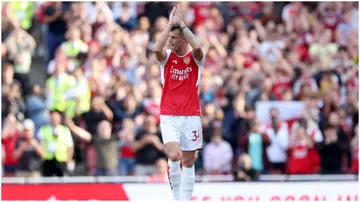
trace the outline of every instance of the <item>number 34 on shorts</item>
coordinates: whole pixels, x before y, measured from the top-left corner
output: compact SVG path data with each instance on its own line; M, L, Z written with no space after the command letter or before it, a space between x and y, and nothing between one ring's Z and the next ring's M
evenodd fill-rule
M192 151L202 149L202 144L203 140L202 129L201 118L198 116L176 116L160 115L160 126L163 140L164 144L171 142L177 142L181 145L181 150L186 151Z
M198 140L200 136L199 131L194 130L193 132L192 130L192 132L194 136L195 137L191 140L194 142Z

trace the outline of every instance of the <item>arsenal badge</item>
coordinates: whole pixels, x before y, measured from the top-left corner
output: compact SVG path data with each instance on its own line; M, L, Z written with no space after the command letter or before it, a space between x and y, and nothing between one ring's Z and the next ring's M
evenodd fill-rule
M185 57L183 61L184 61L184 63L188 65L190 63L190 59L188 55L187 57Z

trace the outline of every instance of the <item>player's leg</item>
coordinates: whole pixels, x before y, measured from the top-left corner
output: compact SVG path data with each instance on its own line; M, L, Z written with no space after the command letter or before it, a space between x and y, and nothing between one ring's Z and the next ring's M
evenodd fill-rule
M181 179L180 156L180 132L176 124L176 117L170 116L160 116L160 125L162 136L163 141L165 145L165 152L168 157L168 173L169 181L173 194L174 200L181 200Z
M182 191L182 200L186 200L187 201L191 200L192 195L195 183L195 170L194 165L195 161L196 151L182 151L182 159L183 171L181 179L182 179L181 187Z
M192 194L194 189L195 179L195 170L194 165L196 157L196 151L202 148L202 144L203 138L202 131L201 118L197 116L191 116L185 118L184 128L182 132L183 132L181 143L182 159L183 171L181 179L182 179L181 190L182 188L182 200L191 200Z
M168 173L169 181L172 191L174 199L175 200L181 200L181 178L180 157L180 144L177 142L170 142L165 144L165 151L168 157Z

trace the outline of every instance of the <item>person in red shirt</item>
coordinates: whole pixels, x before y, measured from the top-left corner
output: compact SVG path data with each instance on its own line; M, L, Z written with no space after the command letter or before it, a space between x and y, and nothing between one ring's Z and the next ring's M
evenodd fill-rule
M352 159L352 171L354 174L358 174L359 160L358 161L359 154L359 150L358 133L358 125L356 125L355 128L355 135L351 142Z
M134 123L131 119L127 118L125 119L124 119L122 123L123 127L121 131L119 133L119 139L121 140L120 151L121 157L119 158L119 162L118 167L120 175L135 175L136 156L135 152L132 146L134 144L135 140L135 127Z
M4 162L3 160L4 168L4 172L5 176L15 176L15 172L17 167L18 161L15 157L14 159L13 152L15 151L16 145L17 142L20 137L19 126L17 121L14 115L10 114L6 117L4 127L2 131L2 145L5 153Z
M314 146L314 142L311 138L307 133L306 128L301 125L297 128L297 130L291 139L290 144L290 153L288 163L289 169L289 173L292 174L311 174L313 170L313 167L310 154L311 150Z
M196 37L185 24L182 20L183 12L181 6L177 5L172 11L170 15L168 24L161 34L155 45L155 52L156 58L160 64L161 74L161 81L163 85L163 90L160 107L160 126L166 153L168 157L169 171L169 179L173 194L174 200L191 200L195 182L195 176L194 163L197 149L202 149L202 137L201 112L198 90L201 72L204 61L204 53ZM183 171L181 175L180 160L181 155ZM168 40L169 49L164 49ZM189 52L189 43L193 50Z

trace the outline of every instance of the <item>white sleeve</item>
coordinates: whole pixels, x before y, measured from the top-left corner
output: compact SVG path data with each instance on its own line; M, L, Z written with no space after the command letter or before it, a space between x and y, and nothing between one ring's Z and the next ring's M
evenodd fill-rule
M167 53L166 59L160 62L161 61L158 61L160 66L161 82L163 86L165 82L165 71L164 71L166 63L168 62L171 52L171 50L170 49L166 49L166 53Z
M323 142L323 136L320 130L319 129L315 129L314 141L317 143L319 143Z
M289 144L289 134L287 129L285 128L281 128L279 132L277 133L279 133L276 137L277 140L280 145L283 149L287 149Z
M293 93L296 97L300 92L300 89L302 88L300 88L303 83L299 78L297 81L296 79L293 89Z
M67 138L66 143L69 148L72 148L74 145L73 139L71 135L70 131L67 127L66 129L66 134L65 134Z
M167 53L166 59L160 62L161 61L158 61L161 68L164 68L166 63L167 63L171 53L171 50L170 49L166 49L166 55Z
M76 98L81 97L83 92L86 92L87 88L87 84L86 83L82 81L78 81L76 87L74 89L70 89L66 91L64 95L66 100L68 100Z
M205 54L203 51L203 59L202 57L201 61L196 60L193 54L192 55L193 58L195 62L199 68L202 68L205 60Z

